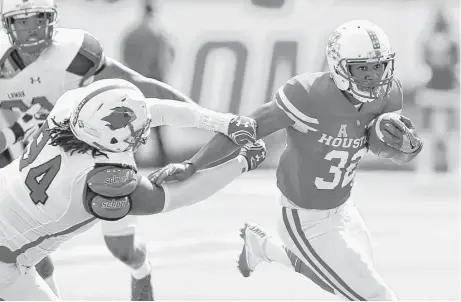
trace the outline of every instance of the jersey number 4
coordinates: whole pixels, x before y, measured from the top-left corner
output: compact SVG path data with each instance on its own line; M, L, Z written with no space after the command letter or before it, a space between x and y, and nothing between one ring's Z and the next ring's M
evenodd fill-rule
M316 177L315 181L315 185L318 189L327 190L333 190L340 184L342 188L348 186L354 178L357 165L360 160L365 156L367 152L367 148L363 148L354 153L351 157L348 151L333 150L326 154L324 159L330 161L335 159L339 160L338 166L332 165L328 173L333 174L333 181L326 181L324 178Z
M61 166L61 155L57 155L57 156L40 165L30 169L25 180L25 185L29 188L31 200L37 205L38 203L45 204L48 198L48 196L46 192L59 171ZM19 163L19 170L21 171L35 161L35 160L50 139L50 135L48 122L45 122L38 132L34 135L33 139L24 152Z

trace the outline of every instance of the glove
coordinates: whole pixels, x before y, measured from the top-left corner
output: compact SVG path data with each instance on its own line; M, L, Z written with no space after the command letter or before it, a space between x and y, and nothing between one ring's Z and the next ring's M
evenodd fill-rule
M162 168L157 170L148 176L149 181L157 186L161 185L165 181L170 181L174 180L178 181L182 181L192 176L196 171L195 166L189 161L181 163L173 163L166 166Z
M229 124L227 136L237 145L242 146L248 143L254 143L256 140L256 129L257 125L255 120L251 118L243 116L235 116Z
M423 141L422 140L418 134L414 125L412 121L408 118L404 116L401 116L401 120L405 125L406 126L405 130L406 138L408 139L404 139L404 142L401 149L402 152L411 154L417 152L419 152L421 148L422 150L423 145Z
M247 163L247 167L246 171L250 171L256 169L265 160L266 156L266 148L265 144L262 140L258 140L253 144L248 144L241 148L239 155L243 156L246 159Z
M384 127L387 132L383 132L386 143L400 151L407 154L412 154L416 152L419 152L423 145L423 143L417 132L415 127L412 121L408 118L402 115L399 115L399 118L391 118L392 125L385 125ZM399 145L395 146L390 142L395 141L395 137L399 137L399 133L401 138L403 134L403 142L401 141ZM386 137L387 134L393 137ZM395 126L394 130L392 126Z

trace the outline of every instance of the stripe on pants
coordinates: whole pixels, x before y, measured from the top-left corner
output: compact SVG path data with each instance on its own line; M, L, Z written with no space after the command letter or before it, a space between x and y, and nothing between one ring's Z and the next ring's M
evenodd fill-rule
M313 272L315 272L321 279L335 290L335 291L351 301L359 300L360 301L366 301L363 297L358 294L339 277L325 262L316 252L313 247L309 242L302 229L299 217L298 210L290 209L283 207L282 212L284 224L293 242L305 260L305 264L310 266Z

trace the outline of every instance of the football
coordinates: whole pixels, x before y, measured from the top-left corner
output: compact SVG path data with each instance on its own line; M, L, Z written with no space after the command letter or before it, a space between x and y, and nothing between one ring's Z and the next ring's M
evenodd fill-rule
M373 121L369 127L367 132L368 136L368 145L371 152L377 156L383 158L391 158L398 154L403 145L404 140L405 132L400 129L393 120L400 120L400 114L396 113L384 113L379 116ZM392 146L386 143L392 141Z

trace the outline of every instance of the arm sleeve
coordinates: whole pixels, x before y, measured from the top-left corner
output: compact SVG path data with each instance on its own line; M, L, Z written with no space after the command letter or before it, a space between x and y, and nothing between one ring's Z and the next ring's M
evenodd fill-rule
M150 99L146 99L152 118L152 127L167 125L169 126L202 128L213 131L217 131L222 133L227 134L229 124L234 115L225 113L216 112L190 103L178 102L172 100Z

